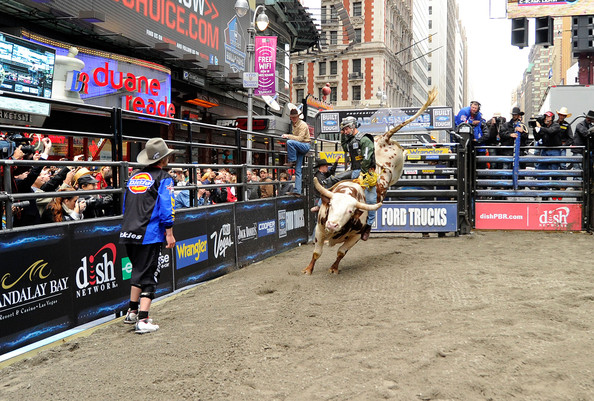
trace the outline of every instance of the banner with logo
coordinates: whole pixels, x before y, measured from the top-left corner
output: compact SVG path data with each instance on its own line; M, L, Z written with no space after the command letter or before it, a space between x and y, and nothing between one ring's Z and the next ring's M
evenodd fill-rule
M276 94L276 74L276 52L277 36L255 36L255 72L258 73L258 88L255 89L254 94L258 96L266 95L273 96Z
M75 326L72 295L73 281L70 265L71 244L67 240L69 236L68 230L64 227L42 228L35 231L35 238L28 232L3 234L0 244L0 257L2 261L0 269L0 354L16 349L37 340L51 336Z
M174 273L176 288L180 288L216 277L235 269L235 238L233 218L234 212L233 204L223 205L224 206L208 207L182 211L176 214L175 232L176 244L174 251L175 269Z
M475 228L480 229L528 230L538 230L577 231L582 230L582 204L562 204L556 203L552 204L542 203L487 203L477 202L475 208Z
M237 204L236 231L238 254L238 264L241 266L263 260L274 254L277 243L278 235L278 225L275 213L275 205L274 200L259 200Z
M373 228L373 232L456 232L458 224L458 212L456 203L434 203L412 204L387 204L385 203L377 212Z
M275 253L292 248L299 244L307 241L308 236L306 220L306 215L303 200L299 198L277 198L276 203L278 222L278 244L275 248Z
M511 0L507 0L507 18L532 18L553 16L557 17L562 16L575 16L592 14L594 7L594 0Z

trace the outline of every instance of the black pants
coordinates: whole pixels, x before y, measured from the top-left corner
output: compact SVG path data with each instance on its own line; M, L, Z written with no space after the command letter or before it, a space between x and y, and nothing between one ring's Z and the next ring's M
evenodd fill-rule
M147 286L157 286L160 273L159 258L164 243L155 243L153 244L125 244L128 255L132 264L132 270L130 283L131 285L142 289Z

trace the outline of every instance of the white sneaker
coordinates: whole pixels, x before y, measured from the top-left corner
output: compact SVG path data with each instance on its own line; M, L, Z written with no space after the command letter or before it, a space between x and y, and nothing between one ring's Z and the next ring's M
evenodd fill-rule
M138 320L135 327L135 332L139 334L143 334L156 331L159 329L159 325L153 324L152 319L146 318L147 319Z

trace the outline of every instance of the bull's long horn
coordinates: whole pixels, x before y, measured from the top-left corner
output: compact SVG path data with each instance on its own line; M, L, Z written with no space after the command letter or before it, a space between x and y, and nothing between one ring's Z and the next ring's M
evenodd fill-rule
M359 209L369 211L373 211L378 209L382 206L382 202L371 205L360 202L357 202L356 204L356 208Z
M333 196L333 192L330 191L326 188L321 185L318 181L316 177L313 178L314 185L315 187L318 191L323 196L331 199Z
M402 123L388 131L383 135L386 135L386 140L390 139L392 135L408 124L416 119L420 115L432 104L435 99L437 95L437 90L435 87L429 92L427 101L425 103L414 116L408 119Z

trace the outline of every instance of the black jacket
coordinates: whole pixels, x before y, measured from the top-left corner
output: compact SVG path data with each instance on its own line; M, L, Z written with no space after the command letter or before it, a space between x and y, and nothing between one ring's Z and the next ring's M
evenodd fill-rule
M539 130L535 128L533 133L535 140L542 140L543 146L562 146L562 134L560 126L557 122L553 122L550 126L541 126Z

